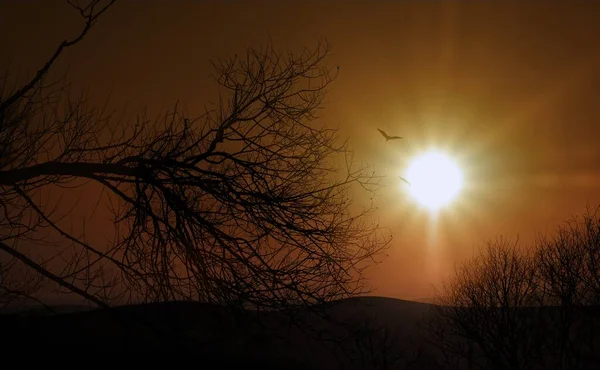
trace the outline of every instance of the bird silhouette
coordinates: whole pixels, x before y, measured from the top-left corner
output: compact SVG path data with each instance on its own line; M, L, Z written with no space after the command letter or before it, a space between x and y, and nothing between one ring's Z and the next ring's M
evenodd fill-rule
M410 187L412 186L410 182L404 178L400 176L398 177L403 181Z
M383 135L386 140L386 142L390 140L401 139L404 137L396 136L391 136L387 134L387 133L382 130L378 128L376 129Z

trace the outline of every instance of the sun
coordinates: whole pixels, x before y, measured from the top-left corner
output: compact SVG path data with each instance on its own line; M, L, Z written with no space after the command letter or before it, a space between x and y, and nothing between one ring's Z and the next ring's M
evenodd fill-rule
M463 184L463 175L458 165L450 158L441 152L433 151L421 155L416 158L410 163L405 176L410 185L409 191L412 196L417 202L431 210L437 210L451 202L457 196L461 189Z

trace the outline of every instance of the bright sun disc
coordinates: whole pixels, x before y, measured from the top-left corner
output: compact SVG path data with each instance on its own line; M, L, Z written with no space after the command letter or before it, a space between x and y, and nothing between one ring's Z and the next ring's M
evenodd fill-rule
M463 176L459 168L452 160L442 153L436 152L429 152L414 159L408 169L406 175L407 180L410 184L410 193L419 203L430 209L435 210L440 208L454 199L461 189L463 182Z

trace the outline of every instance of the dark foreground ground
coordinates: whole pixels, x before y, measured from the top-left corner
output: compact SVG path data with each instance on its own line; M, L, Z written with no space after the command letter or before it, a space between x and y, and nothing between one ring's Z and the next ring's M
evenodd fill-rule
M14 353L25 348L29 351L66 351L82 354L89 353L145 352L160 353L175 352L223 366L236 364L259 365L263 368L299 369L370 368L402 368L420 356L416 348L423 342L421 324L430 313L432 305L388 298L365 297L339 301L325 308L320 308L317 314L311 311L298 312L292 322L285 316L273 313L242 315L225 314L214 306L187 302L125 306L107 310L99 310L48 315L39 313L0 315L2 349L7 353ZM74 312L76 306L67 309ZM385 367L379 366L380 361Z
M129 356L144 352L138 359L189 359L201 369L223 368L294 369L546 369L600 369L600 342L589 347L583 339L591 327L589 321L581 321L571 333L570 344L585 349L578 352L564 346L551 347L558 337L545 340L559 332L552 323L561 322L555 307L521 311L527 321L538 323L534 331L525 326L518 336L506 342L509 349L516 342L529 346L519 356L520 366L504 365L474 347L471 339L459 338L458 347L470 352L468 356L446 351L433 343L431 323L436 311L435 305L378 297L362 297L334 302L326 307L295 312L293 321L287 316L273 312L236 314L205 304L186 302L124 306L108 310L82 311L77 307L62 307L63 314L49 314L40 312L0 315L0 349L3 359L23 359L23 353L36 354L88 355L87 359L107 358L121 352ZM499 336L490 335L490 342ZM564 355L569 350L576 355Z

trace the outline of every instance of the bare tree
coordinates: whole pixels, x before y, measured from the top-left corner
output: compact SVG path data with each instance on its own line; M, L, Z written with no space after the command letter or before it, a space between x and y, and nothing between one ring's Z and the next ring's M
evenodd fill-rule
M600 350L600 212L600 207L588 207L581 218L573 221L571 225L579 225L578 230L585 252L585 264L582 272L586 294L583 298L582 307L585 325L585 332L588 338L585 342L587 346L582 357L588 363L598 363L600 359L598 354Z
M219 104L199 117L190 117L176 105L174 110L153 121L144 116L129 125L116 121L102 109L90 107L85 96L73 96L62 82L48 82L50 68L64 50L80 42L99 18L114 2L92 1L86 5L71 3L86 21L79 35L63 43L31 80L15 88L8 88L9 72L0 81L0 251L13 257L62 289L103 307L115 301L153 301L186 299L264 309L274 309L317 303L350 296L365 289L362 271L389 240L381 236L379 226L370 218L372 207L359 208L352 200L353 191L377 191L379 178L363 167L355 168L351 154L335 128L326 128L317 121L326 89L336 76L323 63L330 49L326 42L298 53L277 51L271 46L250 49L244 54L214 63L215 80L221 90ZM101 185L114 210L114 241L108 245L94 245L79 234L62 226L60 220L69 215L44 197L52 187ZM44 261L28 251L52 247L58 251Z
M434 338L440 348L454 360L458 356L464 357L461 366L468 368L523 369L532 367L536 360L536 349L540 344L531 329L532 310L537 304L537 295L536 270L531 257L518 251L517 243L501 238L487 243L487 247L481 254L474 257L458 268L455 275L446 285L438 298L437 313L432 326Z
M578 235L568 226L560 228L556 236L552 237L539 237L536 255L536 263L539 269L541 301L545 305L556 308L557 313L549 316L549 323L554 330L548 331L548 336L552 336L549 354L554 357L554 362L558 368L577 369L578 354L577 342L573 337L575 326L575 317L577 309L585 295L584 275L585 257L584 248Z
M0 313L5 309L14 307L16 305L34 303L42 303L34 296L41 289L42 283L40 276L32 272L28 269L16 258L4 258L0 260Z
M574 217L559 228L556 235L539 237L536 255L536 263L538 267L543 296L543 303L555 308L556 314L549 316L549 323L553 330L546 333L547 338L552 338L552 347L551 351L557 365L563 368L576 369L598 361L597 350L598 305L600 273L598 262L600 257L600 222L597 209L588 208L582 217Z
M530 255L516 253L516 246L501 241L489 246L486 252L462 266L441 294L437 315L431 323L431 333L435 343L454 368L461 366L472 368L488 364L502 368L545 368L568 369L595 368L598 362L597 350L598 312L598 260L600 253L600 223L597 210L588 208L582 217L575 217L560 227L554 235L538 236L534 252Z
M573 220L570 224L571 228L576 232L583 246L585 257L584 265L585 265L583 276L587 294L584 299L584 303L595 306L600 305L600 207L593 208L588 207L581 218Z

